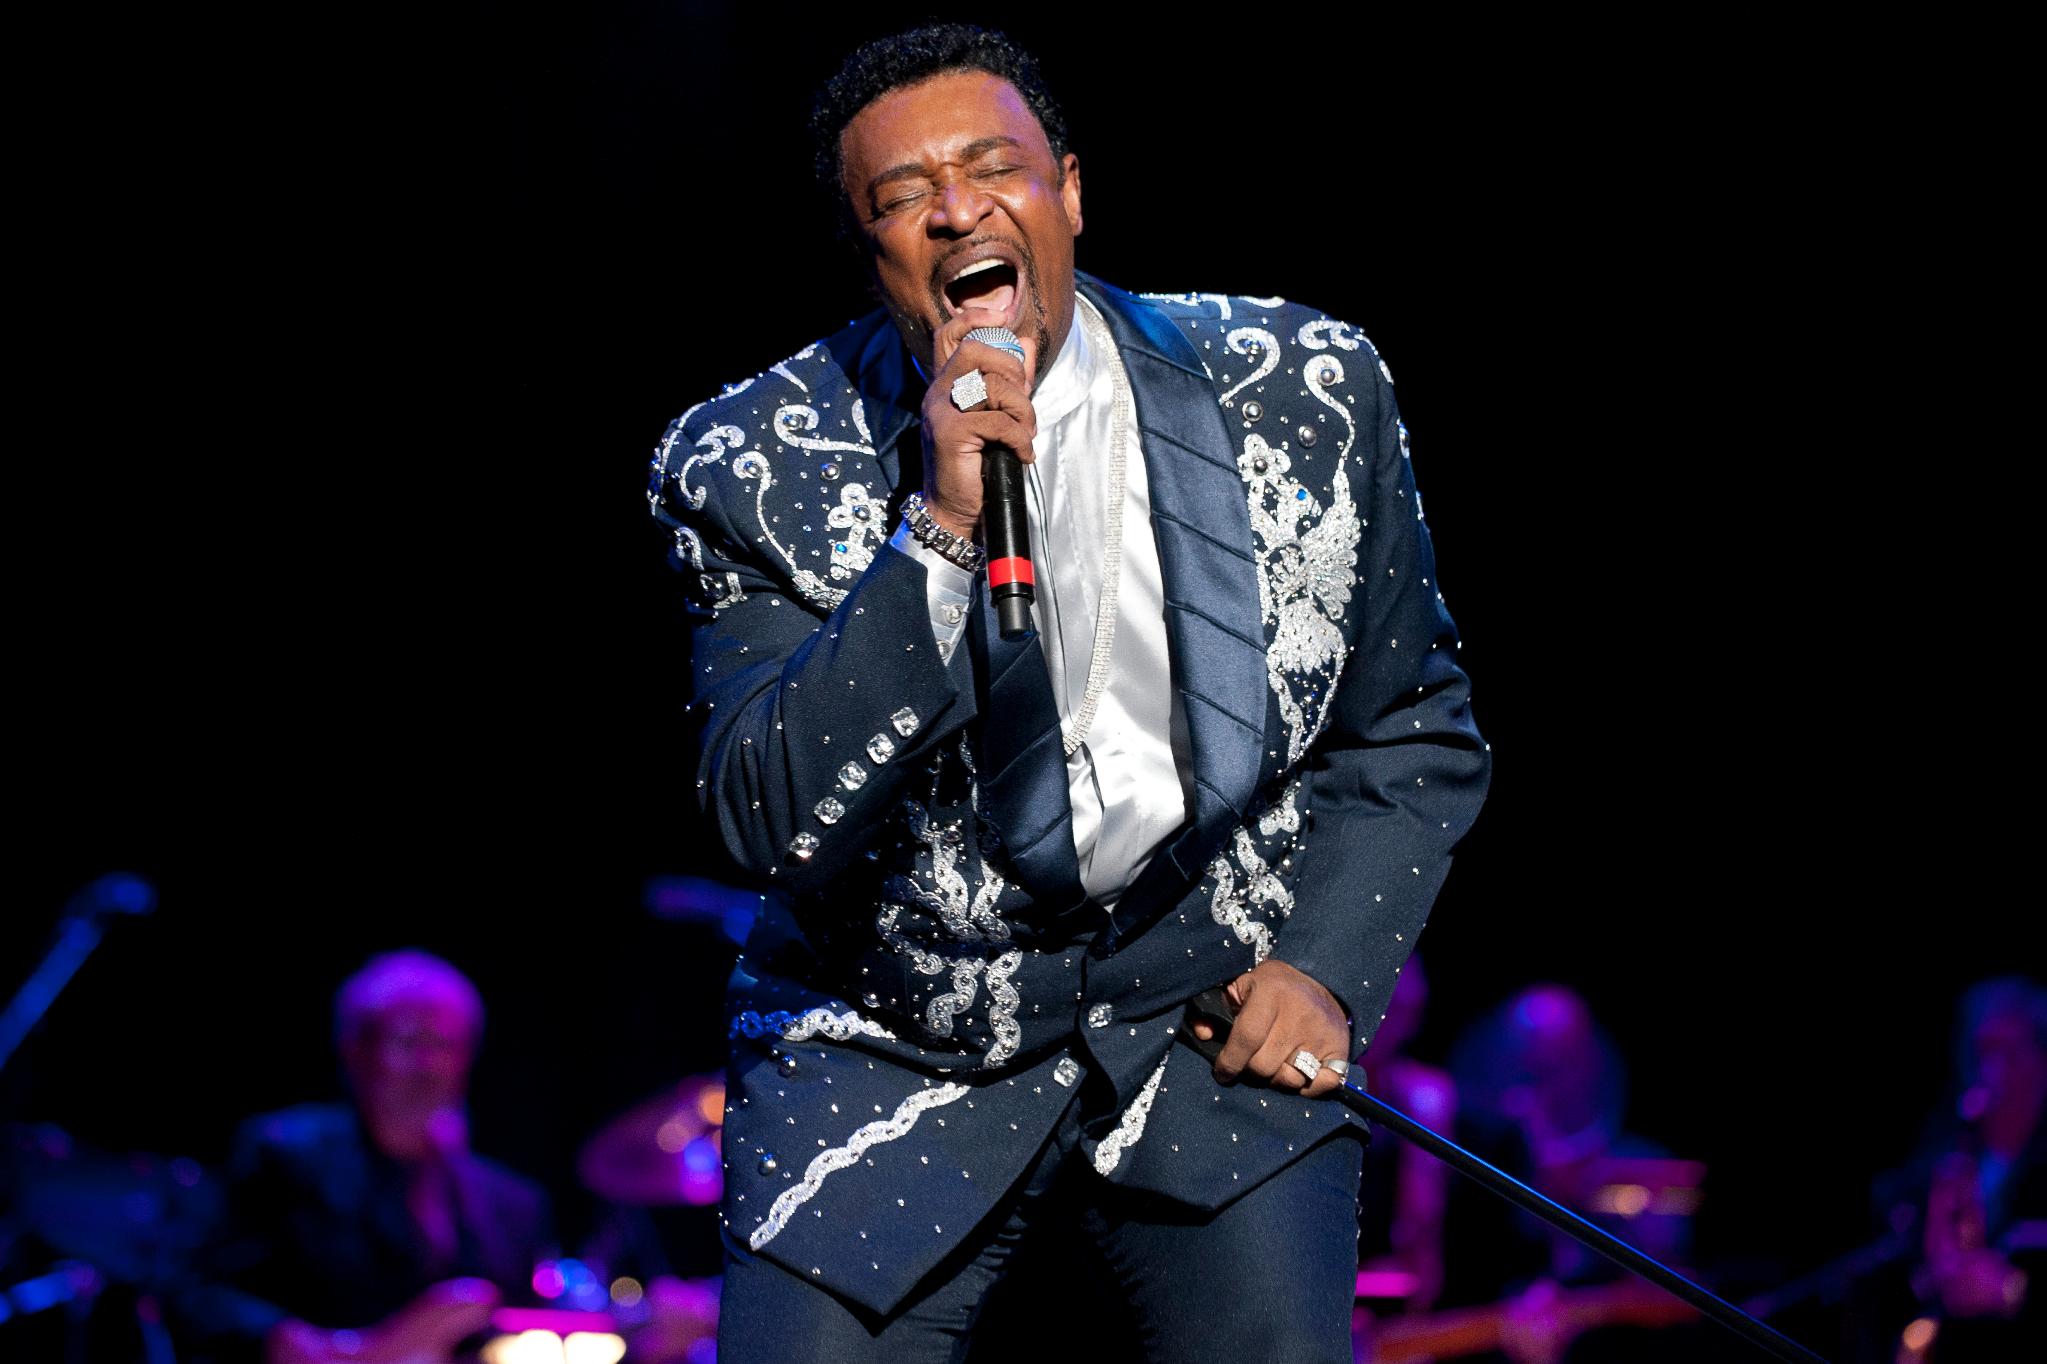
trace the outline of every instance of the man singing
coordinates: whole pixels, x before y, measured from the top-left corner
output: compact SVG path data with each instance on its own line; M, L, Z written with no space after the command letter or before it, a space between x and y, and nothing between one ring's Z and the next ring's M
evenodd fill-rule
M1083 204L1078 159L1033 60L1000 35L949 24L880 40L854 52L817 98L818 164L886 306L683 414L660 441L649 491L697 610L687 711L700 745L694 785L707 823L739 866L788 898L769 897L731 979L721 1360L957 1358L988 1291L1049 1224L1078 1234L1153 1358L1348 1359L1363 1125L1325 1097L1373 1033L1489 779L1385 364L1355 327L1279 297L1131 295L1073 268ZM991 606L981 524L984 452L1000 445L1022 460L1036 594L1029 634L1004 639ZM1214 1070L1174 1039L1193 995L1224 983L1238 1014Z

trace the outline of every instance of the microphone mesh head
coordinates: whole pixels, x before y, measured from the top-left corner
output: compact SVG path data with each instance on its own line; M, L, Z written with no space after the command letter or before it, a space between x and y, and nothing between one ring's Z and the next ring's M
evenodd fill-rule
M997 326L982 326L971 329L963 340L977 341L1012 353L1020 363L1025 361L1025 353L1016 335L1008 328Z

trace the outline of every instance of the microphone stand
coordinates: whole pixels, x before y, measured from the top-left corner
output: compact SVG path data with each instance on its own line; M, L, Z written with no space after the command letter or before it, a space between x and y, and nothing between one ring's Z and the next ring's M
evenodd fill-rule
M1341 1087L1328 1096L1361 1116L1393 1129L1469 1178L1620 1265L1656 1283L1728 1329L1778 1359L1805 1364L1827 1364L1822 1357L1726 1301L1372 1095L1345 1076ZM1200 1016L1216 1028L1208 1041L1198 1039L1190 1026L1178 1029L1175 1036L1213 1064L1219 1055L1232 1022L1232 1011L1222 986L1204 991L1188 1004L1190 1018Z
M55 939L44 959L0 1014L0 1071L99 944L104 934L101 920L116 914L142 915L155 908L155 889L146 881L132 875L112 874L86 885L67 905Z

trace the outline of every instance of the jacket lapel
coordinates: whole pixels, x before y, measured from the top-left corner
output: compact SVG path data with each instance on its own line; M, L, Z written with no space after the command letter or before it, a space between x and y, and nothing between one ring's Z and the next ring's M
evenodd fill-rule
M1064 913L1085 901L1072 830L1068 773L1057 706L1037 632L1016 641L1002 639L997 613L987 596L985 576L976 576L968 634L979 681L980 736L977 781L981 816L994 826L1019 880L1031 891L1043 915Z
M1256 786L1265 743L1268 690L1262 608L1244 484L1236 464L1237 452L1200 354L1177 325L1148 303L1084 273L1076 272L1078 287L1099 306L1116 340L1131 385L1142 439L1163 583L1173 686L1186 717L1192 749L1195 804L1189 824L1163 847L1117 908L1119 936L1179 898L1187 882L1198 878L1220 841L1242 819Z

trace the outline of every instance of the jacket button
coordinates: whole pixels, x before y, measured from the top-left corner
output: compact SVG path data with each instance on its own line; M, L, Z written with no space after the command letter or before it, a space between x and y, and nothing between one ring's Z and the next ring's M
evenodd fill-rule
M759 1173L763 1175L770 1175L776 1172L779 1166L772 1152L763 1152L759 1159L758 1166Z
M1247 400L1241 404L1241 414L1246 422L1256 422L1263 416L1262 404L1256 400Z

